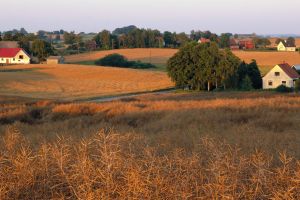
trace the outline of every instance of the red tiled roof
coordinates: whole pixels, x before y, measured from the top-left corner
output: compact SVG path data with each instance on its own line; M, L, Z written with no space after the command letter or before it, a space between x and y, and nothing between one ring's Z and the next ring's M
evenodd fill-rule
M292 68L293 67L288 64L288 63L284 63L282 64L278 64L278 65L290 78L295 79L300 78L300 76L296 70Z
M0 57L7 58L11 58L16 56L22 49L20 48L0 48Z

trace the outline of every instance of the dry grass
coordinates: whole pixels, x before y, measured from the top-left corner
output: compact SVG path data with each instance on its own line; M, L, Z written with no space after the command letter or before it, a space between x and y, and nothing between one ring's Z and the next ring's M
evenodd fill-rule
M133 98L126 98L120 101L101 103L63 103L48 101L37 101L0 98L0 170L0 199L197 199L300 199L300 152L299 148L300 110L300 96L295 94L281 95L274 93L231 93L212 93L145 95Z
M139 70L115 68L103 67L92 67L76 65L30 65L26 66L10 66L1 72L0 73L0 95L10 95L37 98L62 99L89 98L87 97L103 96L137 92L148 91L167 88L173 86L170 80L165 73Z

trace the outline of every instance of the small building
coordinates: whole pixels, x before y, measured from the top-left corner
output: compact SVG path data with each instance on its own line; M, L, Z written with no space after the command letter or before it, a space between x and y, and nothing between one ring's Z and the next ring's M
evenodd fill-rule
M293 67L286 63L282 63L284 64L279 64L277 65L268 72L263 78L263 89L274 89L281 85L283 85L287 87L294 88L295 84L295 81L300 78L300 76L297 72Z
M0 48L0 64L4 65L17 64L30 64L30 57L25 50L24 50L20 48Z
M295 52L296 50L296 46L294 44L290 44L286 42L288 41L282 41L278 44L277 49L278 51L282 51Z
M240 48L238 44L238 40L233 38L231 39L230 40L230 49L233 50L239 50Z
M48 65L55 64L64 64L64 58L61 56L51 56L47 58L47 63Z
M240 39L239 42L239 47L242 49L255 49L255 45L253 41L253 39L249 38L245 38L247 39Z

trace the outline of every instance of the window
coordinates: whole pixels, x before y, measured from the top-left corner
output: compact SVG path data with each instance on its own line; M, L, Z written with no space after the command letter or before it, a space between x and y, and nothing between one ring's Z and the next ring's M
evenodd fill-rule
M275 72L275 76L280 76L280 72Z
M13 61L15 61L15 58L13 58Z
M19 59L24 59L24 56L23 55L19 55Z
M286 81L282 81L282 85L286 86Z
M269 86L273 86L273 82L271 81L269 81L268 84Z

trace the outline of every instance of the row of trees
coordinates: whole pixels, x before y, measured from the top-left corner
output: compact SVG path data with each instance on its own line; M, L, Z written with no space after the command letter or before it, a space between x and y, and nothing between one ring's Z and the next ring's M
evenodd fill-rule
M214 88L221 88L226 89L228 88L249 89L253 88L258 89L262 87L262 79L259 70L255 61L254 61L249 64L243 62L228 49L224 50L220 50L217 44L213 42L211 43L198 44L194 42L190 42L182 48L173 57L169 59L167 66L168 73L178 88L186 88L194 90L207 90L209 91Z

